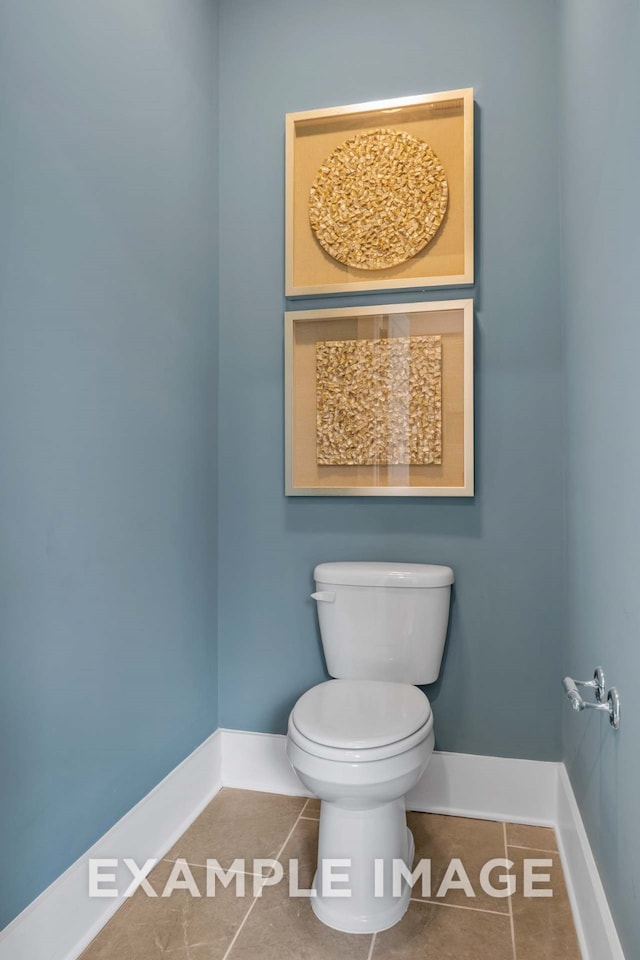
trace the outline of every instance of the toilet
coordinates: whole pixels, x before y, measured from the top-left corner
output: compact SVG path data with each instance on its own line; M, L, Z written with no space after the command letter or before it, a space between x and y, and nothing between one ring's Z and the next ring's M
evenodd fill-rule
M406 822L405 796L424 773L434 748L434 724L429 700L415 685L433 683L438 677L445 643L453 572L449 567L423 564L372 562L320 563L314 570L316 604L327 669L333 679L313 687L301 696L288 717L287 756L303 786L321 801L317 868L310 903L317 917L331 928L350 933L370 933L385 930L399 921L408 907L412 888L397 868L395 886L393 861L402 861L411 869L415 843Z

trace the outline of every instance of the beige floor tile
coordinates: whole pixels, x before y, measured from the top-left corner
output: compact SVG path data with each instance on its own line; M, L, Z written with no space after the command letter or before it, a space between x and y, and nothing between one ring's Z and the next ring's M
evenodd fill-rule
M558 853L517 850L512 847L508 853L514 862L517 890L512 900L517 960L580 960L580 952L560 861ZM551 868L537 867L536 873L550 873L553 896L549 898L527 898L523 896L523 861L531 858L536 859L549 859L554 862Z
M508 915L502 916L422 901L411 903L403 919L395 927L376 935L371 960L513 960L511 929Z
M319 819L320 815L320 800L315 798L308 799L304 808L302 816L306 818L312 818Z
M158 894L158 898L152 898L139 888L134 895L116 914L82 955L81 960L164 960L167 956L174 960L221 960L252 901L251 897L237 898L233 886L226 890L217 884L215 897L206 897L206 869L198 867L190 867L191 873L201 894L199 899L186 890L177 890L164 899L161 895L174 864L163 861L150 874L149 881Z
M310 889L316 869L319 826L319 820L300 819L297 824L280 858L285 878L289 877L290 860L296 860L298 865L298 888L303 889Z
M543 850L557 851L557 842L555 832L553 828L507 823L506 826L508 844L517 846Z
M141 889L126 903L83 954L81 960L222 960L232 942L229 960L415 960L514 960L508 900L490 898L479 886L479 869L489 858L504 857L504 825L488 821L412 813L407 816L416 840L416 858L431 858L434 897L450 858L459 857L478 896L468 900L462 891L450 892L444 901L415 900L399 925L376 936L342 934L321 924L313 915L308 897L289 897L289 860L298 862L298 888L310 888L316 865L319 821L311 818L296 820L306 800L235 790L224 790L175 846L171 854L197 862L213 856L226 866L235 858L274 857L295 824L280 858L285 876L279 884L266 887L247 916L252 903L252 877L246 876L246 897L238 897L234 882L227 890L218 881L215 896L207 896L207 870L193 864L190 870L202 896L194 898L188 890L177 890L169 897L149 898ZM550 843L554 831L508 824L509 856L513 861L518 893L511 899L517 960L579 960L580 955L559 857L555 850L546 851L540 844ZM537 867L539 873L550 872L553 898L524 898L523 894L523 863L525 859L552 859L551 868ZM161 895L174 863L162 860L148 878ZM517 848L535 842L530 850Z
M272 858L276 856L304 805L305 798L283 796L264 793L224 788L214 799L166 855L167 859L185 858L191 864L205 865L206 858L216 858L222 866L228 866L237 858L245 860L247 872L251 872L253 858Z
M338 932L321 923L314 915L308 898L289 898L287 884L281 884L265 890L263 897L257 900L229 954L229 960L367 960L372 939L371 935L351 935Z
M509 912L508 899L496 898L483 891L480 882L480 871L487 861L496 858L505 859L504 831L503 824L498 822L433 814L409 813L407 817L408 824L413 833L416 847L414 865L422 858L431 859L431 899L435 899L446 870L452 858L459 858L466 872L476 896L470 899L463 890L451 890L442 899L444 903L483 909L504 913ZM498 876L506 871L497 868L490 877L495 886L499 886ZM412 897L421 898L421 885L419 880L413 890Z

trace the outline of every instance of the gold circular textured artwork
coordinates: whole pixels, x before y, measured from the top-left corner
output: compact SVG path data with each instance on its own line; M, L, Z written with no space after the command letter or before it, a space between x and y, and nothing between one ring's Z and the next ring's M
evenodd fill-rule
M448 185L443 165L426 142L406 132L380 128L350 137L332 152L322 165L311 188L309 202L309 222L321 246L334 259L349 266L366 270L377 270L396 266L415 256L433 239L443 220L448 203Z

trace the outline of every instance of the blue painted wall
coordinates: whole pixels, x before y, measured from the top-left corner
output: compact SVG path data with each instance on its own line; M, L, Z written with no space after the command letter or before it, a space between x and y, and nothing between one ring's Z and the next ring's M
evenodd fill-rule
M2 861L0 927L49 883L217 726L215 621L220 627L221 725L281 732L295 697L325 676L310 593L312 568L320 559L385 558L451 563L458 575L442 679L428 691L435 705L440 749L547 759L560 757L561 671L587 675L601 661L626 698L623 730L614 738L600 717L565 714L563 749L628 956L640 953L632 879L640 848L634 805L639 788L634 768L639 722L628 681L640 666L635 637L640 618L635 566L640 520L636 492L640 450L636 427L638 332L629 278L640 254L637 230L638 87L633 75L640 28L635 0L621 0L614 18L602 0L546 2L371 0L365 8L354 0L307 0L220 0L220 283L217 291L217 6L214 0L119 0L90 9L84 0L7 0L0 11L0 319L0 568L2 577L0 707ZM477 276L476 297L477 496L472 500L286 499L283 494L282 339L284 112L467 85L476 89ZM216 302L220 309L220 464L216 460ZM560 286L562 214L566 379L563 387ZM451 290L391 296L398 301L459 296ZM562 486L565 461L568 557L564 563ZM364 296L307 305L374 302ZM216 610L216 553L219 557L220 610Z
M312 570L316 562L351 557L451 563L457 576L448 648L439 684L429 689L435 706L438 747L446 750L557 760L560 754L560 645L563 626L562 470L557 107L557 9L555 0L515 4L510 0L435 0L431 3L341 0L222 0L220 26L220 410L220 617L221 725L283 733L288 712L299 694L325 676L310 593ZM285 112L461 87L474 85L477 104L477 281L474 293L477 307L477 496L472 500L284 498L283 492L283 242L284 116ZM399 295L401 300L460 296L459 290ZM373 302L360 296L349 303Z
M216 727L215 607L216 175L216 5L206 0L112 0L98 5L81 0L4 0L0 12L0 189L0 564L2 585L0 699L1 800L0 927L30 901Z
M575 676L588 677L599 662L604 665L609 682L617 685L623 700L623 724L616 735L601 715L564 713L564 747L567 766L627 957L640 957L637 880L640 857L640 823L638 819L640 718L637 689L640 672L640 591L637 584L640 565L640 431L637 424L640 407L640 329L635 281L640 261L640 191L638 173L640 150L638 54L640 47L640 6L636 0L622 0L613 7L604 0L563 0L563 157L564 309L566 333L567 546L568 633L565 670Z

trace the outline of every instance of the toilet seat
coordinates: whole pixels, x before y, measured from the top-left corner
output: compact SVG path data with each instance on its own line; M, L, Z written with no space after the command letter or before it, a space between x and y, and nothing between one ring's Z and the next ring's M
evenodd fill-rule
M298 701L291 712L289 723L289 736L300 748L317 757L345 762L370 762L401 754L426 738L433 729L433 719L428 699L418 688L408 684L382 681L332 680L309 689Z
M307 738L323 745L345 749L367 749L384 746L408 737L426 723L431 714L430 704L424 693L416 687L406 683L370 680L334 679L313 687L300 697L292 711L293 720L298 730Z

